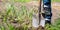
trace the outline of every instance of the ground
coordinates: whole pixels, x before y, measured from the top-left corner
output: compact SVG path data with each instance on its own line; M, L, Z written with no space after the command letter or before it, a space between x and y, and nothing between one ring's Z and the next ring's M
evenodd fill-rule
M55 21L57 18L60 18L60 2L52 2L52 14L53 12L52 21L53 25ZM24 4L27 8L28 10L34 6L36 6L33 8L38 8L38 6L39 6L37 1L32 1ZM9 3L0 2L0 11L6 10L6 6L8 5L5 5ZM23 5L21 3L17 2L13 4L18 8L19 9L20 9L20 5Z

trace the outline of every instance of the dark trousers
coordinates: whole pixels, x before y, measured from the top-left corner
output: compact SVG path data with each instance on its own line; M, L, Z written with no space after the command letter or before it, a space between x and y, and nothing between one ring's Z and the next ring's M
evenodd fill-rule
M51 20L48 20L51 22L52 13L51 6L51 0L43 0L43 12L44 10L43 17Z

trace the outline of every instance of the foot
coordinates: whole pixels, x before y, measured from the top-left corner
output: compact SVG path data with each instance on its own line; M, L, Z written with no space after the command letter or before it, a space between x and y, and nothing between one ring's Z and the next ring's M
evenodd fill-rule
M51 19L45 19L45 24L51 24Z
M40 22L40 26L45 27L45 20L41 20Z

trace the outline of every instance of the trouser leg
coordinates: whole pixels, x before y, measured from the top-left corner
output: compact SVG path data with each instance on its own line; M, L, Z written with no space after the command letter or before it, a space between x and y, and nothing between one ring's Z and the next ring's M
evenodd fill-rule
M38 15L35 13L33 13L32 20L32 26L38 28L39 26L39 22Z
M43 14L44 16L42 17L44 17L46 22L44 23L48 23L51 24L51 19L52 15L51 8L51 0L43 0L43 9L44 13Z

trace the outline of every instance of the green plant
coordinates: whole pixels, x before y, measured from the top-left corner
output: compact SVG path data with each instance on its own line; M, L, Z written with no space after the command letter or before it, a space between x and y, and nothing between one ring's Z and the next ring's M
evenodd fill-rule
M30 0L13 0L16 2L25 2L23 3L28 2L32 0Z
M56 19L57 21L55 23L55 25L51 25L47 24L46 27L47 30L60 30L60 18Z
M12 26L13 25L6 21L18 21L19 24L25 23L23 22L27 20L31 21L32 17L31 19L32 15L32 11L29 12L25 6L23 4L20 9L22 10L16 10L15 6L14 5L14 1L10 1L13 3L8 5L7 3L7 7L6 5L7 9L6 11L3 12L5 13L1 12L0 15L1 13L0 17L0 19L1 17L3 22L1 22L7 26L5 27L4 25L0 26L0 29L2 30L6 30L6 29L10 30L14 30L16 29ZM28 25L30 24L26 25L25 25L21 27L22 29L23 30L27 30L28 29ZM17 30L22 30L19 28L17 28ZM27 1L23 0L26 2L30 0L25 0ZM18 25L17 24L17 26L18 26Z

